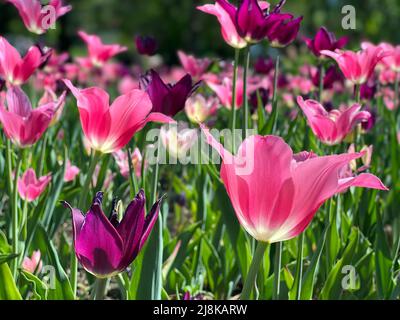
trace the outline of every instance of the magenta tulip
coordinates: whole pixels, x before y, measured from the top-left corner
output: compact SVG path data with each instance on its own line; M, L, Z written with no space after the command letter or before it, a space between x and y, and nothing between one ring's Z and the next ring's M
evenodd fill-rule
M102 209L102 203L103 193L98 191L88 212L84 216L80 209L72 208L67 202L63 202L64 206L69 208L72 214L73 226L73 236L76 256L78 260L87 271L99 278L106 278L117 274L125 270L133 261L139 253L146 241L158 217L160 207L161 199L156 202L152 207L149 213L145 215L145 207L146 201L144 192L142 189L127 207L124 215L121 221L118 220L116 202L114 201L111 213L108 219Z
M7 105L7 109L4 105L2 99L0 99L0 121L7 136L13 143L22 148L31 146L37 142L48 128L59 108L64 103L65 97L65 91L57 101L52 101L41 105L37 108L33 109L28 97L26 95L19 87L10 87L7 92L5 101Z
M328 31L325 27L321 27L318 31L314 38L315 39L307 38L304 39L305 43L315 56L320 57L321 55L321 51L324 50L334 51L337 49L342 49L348 42L348 37L342 37L338 41L333 33Z
M356 125L368 121L372 115L368 111L360 111L361 107L359 104L355 104L347 109L343 110L334 109L329 112L318 102L314 100L304 100L300 95L297 99L298 104L304 113L313 132L320 141L328 145L334 145L343 141L346 137L346 136L352 132Z
M240 223L247 232L258 241L272 243L288 240L297 236L305 230L318 210L324 203L328 199L334 195L346 191L349 187L356 186L384 190L388 190L377 177L371 174L362 174L344 179L340 178L339 173L350 161L362 157L361 153L335 155L319 157L307 152L294 155L291 148L278 136L251 136L242 143L236 156L223 148L210 133L208 129L203 128L208 143L222 156L221 177Z

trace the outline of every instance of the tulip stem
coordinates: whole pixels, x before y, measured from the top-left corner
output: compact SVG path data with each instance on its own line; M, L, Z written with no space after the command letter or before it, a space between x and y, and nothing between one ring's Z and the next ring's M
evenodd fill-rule
M356 84L355 87L355 98L357 103L360 103L361 97L361 86L358 84Z
M243 130L242 134L242 138L243 140L246 138L247 134L248 124L249 120L249 116L247 90L247 79L249 67L250 57L250 46L247 46L245 50L245 60L244 64L243 83L243 117L242 130Z
M40 161L38 165L39 165L37 172L38 176L41 176L43 171L45 159L46 151L48 136L47 132L45 132L43 136L42 144L41 148Z
M280 276L281 266L282 246L282 242L277 242L275 248L274 272L274 283L273 296L273 300L277 300L279 299L280 291Z
M97 278L95 284L94 290L92 295L92 299L95 300L104 300L104 299L106 295L109 278Z
M296 270L295 281L294 285L296 286L296 300L300 300L301 299L302 281L303 261L303 257L304 237L304 232L303 232L298 239L298 248L297 263Z
M17 162L14 179L13 193L12 206L12 247L14 253L19 254L19 236L18 238L19 232L19 225L18 202L18 189L17 185L19 176L21 170L22 162L22 152L18 157ZM18 263L18 259L14 259L12 262L12 270L14 278L16 278Z
M236 91L237 81L238 71L239 57L240 49L235 49L234 67L233 72L232 96L231 113L231 120L232 140L232 151L234 155L236 151L235 140L235 134L234 134L236 127L236 104L237 96Z
M319 101L322 105L323 95L324 83L325 71L324 67L323 62L320 62L319 69Z
M130 148L128 146L127 151L128 161L129 173L130 191L130 195L133 199L138 191L138 186L134 170L132 164L132 156Z
M249 271L246 278L240 298L242 300L249 300L250 297L252 292L255 285L256 278L262 262L265 251L268 245L268 243L264 242L258 242L258 244L251 263Z
M279 70L280 60L280 56L278 55L276 59L275 65L274 78L274 84L272 102L272 112L271 114L273 118L272 128L271 129L271 133L267 133L270 134L274 134L276 130L278 115L277 105L278 87Z
M79 202L78 207L82 209L86 204L87 197L94 172L97 164L101 157L101 153L95 152L92 157L90 165L87 173ZM78 264L77 259L75 254L75 250L72 250L71 259L71 270L70 274L71 280L71 284L74 296L76 296L77 288L77 274Z
M6 155L7 175L7 182L8 194L10 201L12 197L12 187L13 189L12 182L12 163L11 154L12 152L11 147L11 143L9 139L6 139Z

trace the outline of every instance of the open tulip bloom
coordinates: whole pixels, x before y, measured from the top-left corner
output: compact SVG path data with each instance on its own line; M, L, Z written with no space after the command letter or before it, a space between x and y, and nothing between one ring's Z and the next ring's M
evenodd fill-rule
M388 190L376 176L367 173L341 179L340 171L353 160L362 157L363 153L358 153L324 156L320 157L308 152L293 154L292 149L286 144L282 138L275 136L250 136L241 145L236 156L227 151L210 133L204 126L203 131L209 144L216 149L222 158L221 170L220 174L238 219L243 228L255 239L262 242L272 243L288 240L297 236L305 230L318 210L324 202L336 194L346 191L350 187L354 186L384 190ZM245 166L252 170L242 170Z
M320 141L328 145L334 145L343 141L347 135L351 133L357 124L368 122L372 115L367 111L360 111L361 107L358 103L344 110L335 109L329 112L318 102L314 100L304 100L300 95L297 99L298 104L304 113L313 132Z
M69 80L64 80L65 83L75 97L77 101L83 132L91 148L102 153L110 153L115 152L123 148L131 139L136 132L141 130L148 122L152 121L165 123L174 122L173 119L161 113L156 112L152 112L152 104L147 93L141 90L135 89L124 95L119 96L110 107L109 102L109 96L103 89L95 87L81 90L73 86Z
M94 198L91 207L85 216L80 209L73 208L66 202L62 203L71 210L73 224L73 233L75 252L78 260L87 271L99 278L106 278L117 274L123 271L131 264L145 244L158 217L160 207L161 199L156 202L152 207L149 213L145 215L145 207L146 201L144 191L140 190L136 196L127 207L121 221L119 221L115 201L110 215L108 219L102 209L102 204L103 192L98 192Z
M5 101L0 98L0 121L2 124L7 137L16 145L23 148L31 146L37 142L48 128L60 106L64 103L65 97L65 91L57 101L52 101L41 105L37 108L33 109L28 97L26 95L19 87L12 87L7 90Z

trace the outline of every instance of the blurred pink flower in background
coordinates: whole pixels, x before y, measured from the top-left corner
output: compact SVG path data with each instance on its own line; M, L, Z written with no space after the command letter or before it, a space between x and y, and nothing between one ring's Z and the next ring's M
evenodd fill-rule
M120 172L123 177L128 178L129 174L129 164L128 153L122 150L113 153L113 156L119 168ZM141 153L139 149L135 148L132 154L131 162L133 170L136 176L139 177L141 176L141 171L143 158ZM145 168L147 167L145 162Z
M210 97L206 98L201 94L196 94L188 99L186 103L185 110L187 116L192 123L204 122L211 116L215 114L218 108L219 104L218 99L214 97Z
M22 263L22 268L26 271L32 273L32 274L40 272L42 268L41 254L40 250L37 250L32 252L32 256L31 257L25 256Z
M200 80L210 66L212 62L209 58L199 59L193 56L194 55L189 55L182 51L178 51L178 56L181 63L186 72L192 76L195 80Z
M18 180L17 184L18 192L21 198L29 202L36 200L44 191L51 180L51 174L37 178L35 171L30 167Z
M64 182L70 182L74 180L78 175L80 171L80 170L78 167L71 164L70 160L67 160L66 169L66 171L64 177Z

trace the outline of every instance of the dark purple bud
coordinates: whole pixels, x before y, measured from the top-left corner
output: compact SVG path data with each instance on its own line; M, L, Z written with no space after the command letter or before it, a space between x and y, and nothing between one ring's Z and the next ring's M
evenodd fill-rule
M139 54L144 55L152 56L157 52L158 46L157 42L154 37L146 36L136 36L135 41L136 47Z
M304 17L299 17L294 19L292 15L282 14L272 14L269 18L274 19L273 26L268 32L268 38L271 43L271 46L276 47L284 47L288 45L295 40L299 31L301 22ZM279 17L276 16L279 15Z
M258 108L259 98L261 101L261 103L264 108L268 103L269 99L269 90L268 90L264 88L260 88L255 92L251 93L249 101L251 106L251 112L254 113Z
M364 111L368 111L371 115L366 122L362 122L361 125L363 130L366 131L370 131L375 125L377 117L377 115L376 111L372 108L368 106L364 109Z
M371 100L375 97L376 91L376 84L369 85L371 84L367 83L364 83L366 84L361 85L360 90L360 95L361 99L366 100Z
M343 82L343 77L342 73L338 71L338 69L334 66L330 66L326 71L324 76L323 83L324 89L330 89L332 88L334 83L337 82ZM320 71L318 70L312 77L312 81L315 87L319 87L320 75Z
M269 74L272 69L273 71L274 67L274 61L270 58L268 59L258 58L254 66L254 68L257 73L264 74Z
M346 45L348 41L348 37L342 37L338 41L333 33L328 31L325 27L321 27L317 33L314 39L306 38L304 40L306 44L313 54L318 57L321 55L319 51L326 50L334 51L337 49L342 49Z

